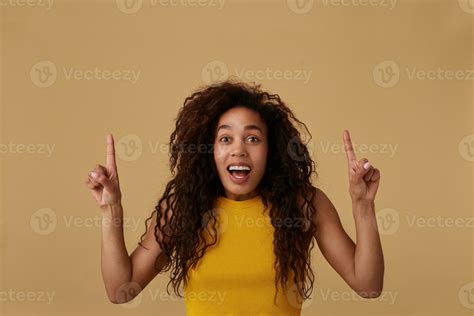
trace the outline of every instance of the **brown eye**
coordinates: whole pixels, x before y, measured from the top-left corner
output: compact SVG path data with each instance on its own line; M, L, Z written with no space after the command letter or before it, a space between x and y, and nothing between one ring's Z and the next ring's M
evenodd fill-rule
M249 140L251 138L256 139L255 143L256 142L260 141L259 140L256 136L251 136L250 138L249 136Z
M222 139L227 138L229 137L226 136L224 136L220 138L220 141L222 141Z

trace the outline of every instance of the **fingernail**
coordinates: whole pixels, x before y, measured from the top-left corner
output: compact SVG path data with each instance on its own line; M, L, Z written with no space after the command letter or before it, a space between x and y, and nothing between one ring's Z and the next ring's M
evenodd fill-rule
M97 178L97 173L93 172L92 172L90 174L93 178Z
M365 170L369 169L370 165L370 162L367 162L363 165L364 169L367 169Z

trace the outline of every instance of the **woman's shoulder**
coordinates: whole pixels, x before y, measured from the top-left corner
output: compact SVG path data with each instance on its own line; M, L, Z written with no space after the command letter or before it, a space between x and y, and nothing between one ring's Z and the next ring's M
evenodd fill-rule
M309 193L309 196L306 197L306 200L301 190L298 191L296 197L297 203L303 214L306 214L307 207L305 201L311 199L307 202L311 203L315 211L313 215L313 221L316 225L321 217L324 216L324 213L332 203L328 197L322 189L312 186L312 191L315 193Z

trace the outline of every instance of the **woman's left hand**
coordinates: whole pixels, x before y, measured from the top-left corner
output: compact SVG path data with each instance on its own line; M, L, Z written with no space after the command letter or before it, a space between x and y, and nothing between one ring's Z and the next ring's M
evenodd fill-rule
M364 158L358 161L354 153L350 135L348 130L344 130L343 133L344 146L348 162L349 176L349 192L353 202L358 202L363 201L374 202L380 180L380 171L368 162L368 159Z

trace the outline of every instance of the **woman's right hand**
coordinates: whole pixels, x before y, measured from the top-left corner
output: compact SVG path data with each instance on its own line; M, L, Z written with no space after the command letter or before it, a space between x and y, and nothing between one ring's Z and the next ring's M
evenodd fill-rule
M117 205L121 204L121 194L115 158L115 153L114 142L112 134L107 135L107 147L106 166L98 165L90 172L86 181L86 185L90 190L92 195L99 207L103 210L107 209L109 205Z

